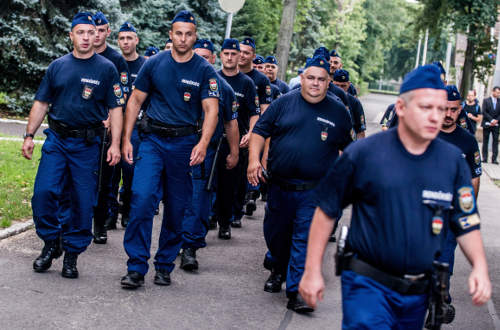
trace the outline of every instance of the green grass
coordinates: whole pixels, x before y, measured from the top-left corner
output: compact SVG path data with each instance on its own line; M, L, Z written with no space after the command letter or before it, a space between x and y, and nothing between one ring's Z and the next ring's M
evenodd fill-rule
M22 136L16 136L8 135L0 133L0 137L15 138L22 138ZM35 136L34 140L38 140L42 141L45 140L45 135L41 135L43 136Z
M33 185L41 153L41 145L35 145L35 150L31 161L25 159L21 153L21 148L22 142L6 141L0 141L0 228L5 228L10 226L13 220L20 220L29 218L32 214L31 205L31 199L33 191Z
M499 187L500 187L500 180L493 180L495 184Z

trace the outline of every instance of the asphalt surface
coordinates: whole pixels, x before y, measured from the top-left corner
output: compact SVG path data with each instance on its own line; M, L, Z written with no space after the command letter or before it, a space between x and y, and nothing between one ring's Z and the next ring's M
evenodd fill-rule
M122 290L118 281L126 272L126 257L122 244L124 229L110 231L107 245L91 245L78 261L80 278L76 280L61 278L62 257L55 261L47 273L41 274L32 272L32 263L42 249L42 243L37 237L34 230L0 241L0 329L42 328L85 329L143 329L156 328L179 329L340 329L342 313L339 279L334 276L333 256L335 244L330 243L325 258L324 272L326 283L326 298L310 316L299 315L287 310L285 292L271 294L263 291L263 284L270 273L261 266L266 249L262 231L263 203L259 202L255 216L243 218L243 229L233 229L233 238L229 241L218 240L216 231L210 231L207 238L208 247L197 252L201 268L195 273L187 273L177 267L172 274L172 286L160 287L153 284L154 271L149 272L144 286L136 291ZM467 291L467 279L470 267L461 252L457 251L455 274L452 279L452 294L457 312L457 317L451 326L442 327L448 329L500 329L495 307L500 305L500 258L500 226L497 209L500 204L500 190L484 175L478 203L482 219L482 228L494 291L491 304L480 307L473 306ZM394 101L394 97L371 94L361 99L365 108L369 134L377 131L378 126L375 121L390 103ZM159 227L161 223L161 215L156 217L152 253L156 251ZM347 210L342 221L348 223L351 211ZM3 126L13 124L0 123L0 133L6 134Z

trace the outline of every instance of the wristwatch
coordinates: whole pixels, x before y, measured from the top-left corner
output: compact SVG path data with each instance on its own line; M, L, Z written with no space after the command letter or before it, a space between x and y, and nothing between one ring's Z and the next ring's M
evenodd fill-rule
M34 134L25 132L23 135L23 139L25 139L29 137L32 138L34 138Z

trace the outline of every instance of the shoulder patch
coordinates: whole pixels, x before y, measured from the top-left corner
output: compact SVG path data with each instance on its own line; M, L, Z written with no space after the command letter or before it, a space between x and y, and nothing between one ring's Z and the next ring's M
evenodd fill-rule
M123 85L127 85L128 83L128 76L127 72L121 72L120 76L120 80Z
M479 151L476 151L474 154L474 160L476 165L479 165L481 162Z
M216 79L212 78L209 79L209 84L210 90L216 92L214 91L218 91L218 84Z
M266 85L266 93L267 95L271 95L272 92L271 87L270 85Z
M470 213L474 210L475 206L475 202L472 187L468 186L467 186L460 188L458 191L459 197L458 195L458 200L459 206L462 212L466 213Z
M121 98L122 96L122 91L119 84L114 84L113 87L114 93L116 97Z
M258 108L260 106L259 101L259 100L258 96L255 96L255 104Z
M458 220L461 228L464 229L464 230L476 225L480 224L480 219L477 213L474 213L474 214L464 217L459 218Z

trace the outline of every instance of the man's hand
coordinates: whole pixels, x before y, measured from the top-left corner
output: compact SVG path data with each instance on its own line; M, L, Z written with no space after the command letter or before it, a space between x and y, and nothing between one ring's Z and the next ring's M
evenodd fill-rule
M133 146L130 141L126 139L122 139L122 156L125 161L129 164L132 165L134 160L133 157Z
M102 121L104 127L109 130L109 129L111 125L111 122L109 114L107 119ZM110 132L107 133L110 134Z
M190 161L189 166L194 166L200 164L204 161L206 155L206 151L207 147L201 144L201 142L200 141L192 150L192 152L190 157Z
M25 158L31 161L34 148L34 142L32 138L30 137L25 138L23 144L22 149L22 153Z
M248 133L244 135L241 139L239 147L242 148L247 148L249 143L250 133Z
M467 113L467 117L471 119L475 118L474 117L471 113Z
M491 283L487 271L473 267L472 271L469 277L469 292L472 297L472 302L476 305L482 305L490 299L491 295Z
M314 273L309 272L305 271L299 284L299 293L307 304L312 308L316 308L319 301L322 301L325 287L323 278L320 272Z
M232 154L231 153L227 156L226 161L226 169L230 170L231 169L232 169L237 165L239 157L238 155Z
M121 157L120 152L119 146L116 144L112 144L109 148L107 153L107 157L106 161L108 162L110 166L114 166L115 165L119 162Z
M497 126L498 124L498 120L495 119L490 122L491 126Z
M249 164L247 172L247 176L249 183L253 185L253 186L257 186L258 185L260 181L265 182L265 179L263 178L262 171L262 166L260 162L259 161L255 161L250 163Z

